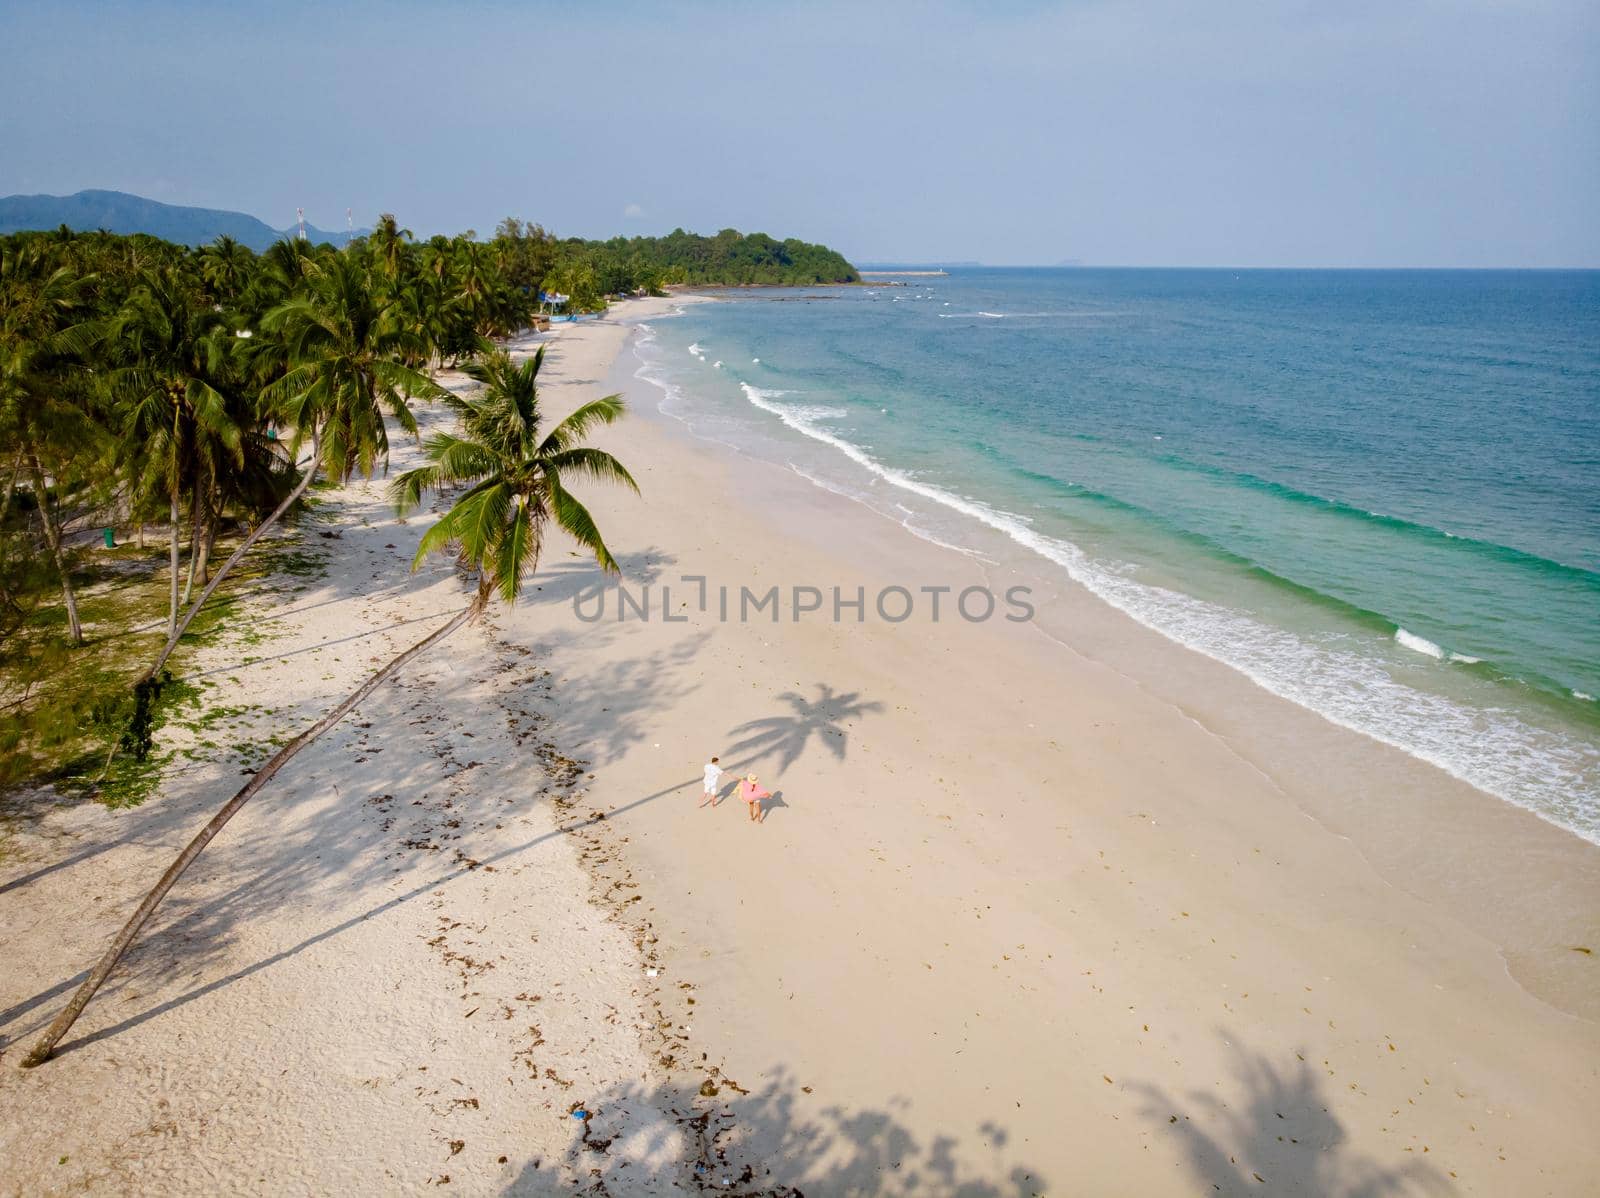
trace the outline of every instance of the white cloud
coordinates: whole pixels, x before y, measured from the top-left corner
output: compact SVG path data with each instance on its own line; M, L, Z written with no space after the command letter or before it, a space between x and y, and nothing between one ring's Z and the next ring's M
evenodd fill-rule
M638 218L644 216L644 210L638 203L628 203L623 210L623 216L626 218Z

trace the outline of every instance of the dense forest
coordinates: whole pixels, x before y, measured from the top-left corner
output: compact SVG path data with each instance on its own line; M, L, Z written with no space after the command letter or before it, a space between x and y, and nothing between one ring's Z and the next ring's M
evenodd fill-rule
M614 238L604 242L556 238L540 227L508 218L500 224L491 243L509 264L516 283L570 295L586 311L600 306L607 295L639 291L652 292L669 285L817 285L860 281L855 268L835 250L793 239L779 241L759 232L746 235L729 228L710 238L677 230L664 237Z

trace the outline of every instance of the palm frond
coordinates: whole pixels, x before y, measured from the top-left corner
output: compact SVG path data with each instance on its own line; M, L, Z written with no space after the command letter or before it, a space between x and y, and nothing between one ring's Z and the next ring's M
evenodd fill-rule
M638 494L639 488L636 482L620 461L608 452L590 447L584 446L556 452L545 459L546 471L553 470L561 474L576 474L599 481L616 483L627 487Z
M532 511L526 503L520 503L516 507L495 561L492 581L507 604L513 604L518 596L524 576L536 567L540 548L539 528Z
M583 404L563 420L547 435L540 447L541 454L554 454L574 446L586 437L595 426L612 424L626 413L626 405L619 393Z
M558 524L581 545L590 550L603 570L610 573L620 573L620 567L606 547L596 524L585 506L563 488L555 477L546 477L552 513Z

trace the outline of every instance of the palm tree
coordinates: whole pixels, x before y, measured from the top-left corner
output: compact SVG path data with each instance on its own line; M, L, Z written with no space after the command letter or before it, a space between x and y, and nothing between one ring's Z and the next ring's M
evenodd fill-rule
M226 576L267 530L298 502L321 472L345 482L356 468L370 477L389 449L383 411L387 410L407 433L417 431L406 397L439 397L446 392L400 360L415 349L412 335L391 325L356 263L339 255L309 265L303 291L268 312L261 320L263 330L278 338L258 352L279 355L288 368L262 391L262 397L296 432L288 447L293 461L305 437L311 440L311 457L298 484L248 536L221 567L169 632L168 641L138 682L154 679L176 648L186 629Z
M479 336L492 335L492 292L495 280L495 264L489 248L471 241L462 241L459 246L455 258L455 276L459 284L459 296L466 311L470 316L475 331Z
M66 370L61 354L63 343L75 340L70 322L80 313L84 280L58 261L58 246L41 240L9 248L0 260L0 416L0 438L13 455L0 515L0 523L8 513L17 481L25 473L31 483L45 538L61 587L71 645L82 644L82 630L65 547L59 509L46 478L46 458L60 494L64 464L96 439L97 431L82 400L85 380L79 373Z
M239 464L242 434L227 400L216 384L234 350L233 339L220 314L201 300L191 280L170 267L145 272L140 284L103 331L113 353L128 364L116 375L114 386L126 399L125 436L127 443L144 447L144 458L137 482L148 495L159 487L169 500L169 639L179 637L180 507L186 484L194 506L190 565L194 564L208 478L214 476L224 456Z
M460 612L370 676L351 696L275 754L215 815L168 868L71 999L23 1061L24 1068L37 1066L49 1058L172 886L228 821L299 752L315 741L408 662L481 613L495 593L510 605L517 598L523 579L536 568L546 529L552 520L592 553L602 568L615 573L617 565L587 509L565 489L564 477L587 477L637 487L628 471L612 455L582 443L591 429L617 420L625 410L620 395L587 402L545 433L541 427L536 381L543 355L516 366L503 351L492 350L470 368L472 375L487 385L475 397L451 397L450 404L460 414L461 434L435 434L425 444L431 464L403 473L390 488L401 513L415 509L425 493L464 483L472 484L421 540L413 569L432 551L454 548L460 563L477 574L474 598Z
M391 486L401 511L415 509L424 493L463 483L474 484L421 540L413 568L431 552L455 544L464 563L477 567L480 585L477 607L487 603L493 585L508 604L514 601L526 571L536 566L546 527L552 520L594 555L605 570L618 570L586 508L564 488L563 475L619 483L638 491L634 480L612 455L582 443L596 425L613 423L624 411L620 395L607 396L581 406L546 433L541 433L537 378L544 359L544 347L531 359L517 365L505 351L486 347L463 371L484 389L470 398L450 393L445 402L458 413L461 433L435 433L424 443L431 464L402 473Z
M258 315L281 303L296 291L320 261L317 248L297 238L285 237L275 242L259 257L241 306L248 315Z
M407 244L413 237L412 231L399 227L396 219L392 214L384 213L379 218L368 240L384 275L392 281L398 278L401 272L401 267L407 256Z
M198 257L202 276L212 295L222 301L231 301L242 295L253 274L255 257L251 250L224 234L199 251Z

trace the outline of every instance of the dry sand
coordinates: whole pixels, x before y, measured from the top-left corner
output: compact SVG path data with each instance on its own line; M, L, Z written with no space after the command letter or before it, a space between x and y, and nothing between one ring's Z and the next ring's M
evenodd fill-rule
M555 417L605 388L627 390L636 414L603 439L636 472L643 498L582 487L638 599L650 583L651 617L584 621L572 603L598 573L554 539L524 603L451 640L284 773L205 855L57 1061L30 1073L0 1067L0 1175L7 1190L389 1191L439 1184L475 1192L803 1189L807 1194L1592 1193L1600 1161L1591 1127L1600 1092L1593 956L1599 895L1594 848L1273 698L1061 586L1041 593L1034 623L878 619L718 620L717 587L750 588L1009 585L1027 572L933 547L857 505L686 433L633 375L624 322L671 306L647 301L555 337L544 403ZM77 806L17 826L0 874L0 1031L12 1062L159 867L239 775L229 752L203 750L160 799L128 814ZM259 728L298 728L389 651L423 634L464 598L447 565L406 576L421 520L395 525L373 485L355 484L318 516L338 529L329 577L304 595L260 597L262 645L209 651L216 702L267 704ZM776 797L760 827L733 801L698 809L700 764L710 752L759 775ZM684 574L708 579L709 612Z

